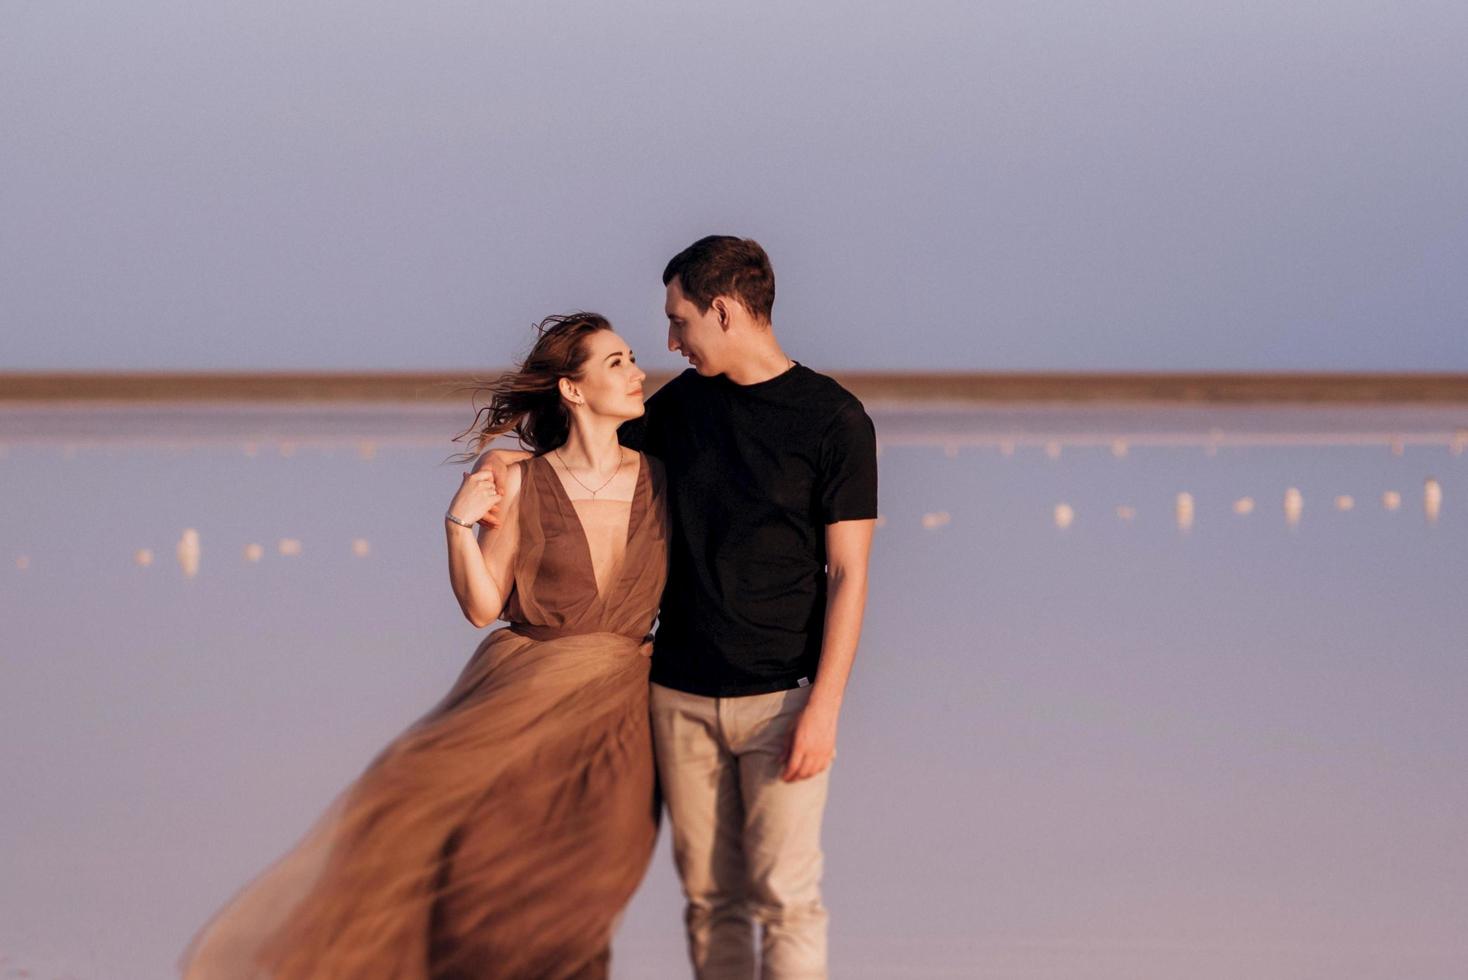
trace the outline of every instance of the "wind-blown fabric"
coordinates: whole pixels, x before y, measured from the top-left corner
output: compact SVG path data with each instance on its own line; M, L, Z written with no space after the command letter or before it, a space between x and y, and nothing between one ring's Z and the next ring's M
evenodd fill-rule
M667 517L660 469L642 457L631 503L577 508L544 456L523 462L513 589L503 616L511 624L488 635L442 702L390 744L339 797L299 844L231 901L194 940L180 965L189 980L257 980L561 978L606 977L611 929L646 871L656 833L656 800L647 706L650 632L666 576ZM595 554L583 521L626 520L625 551L617 561ZM597 591L596 568L605 568L606 592Z

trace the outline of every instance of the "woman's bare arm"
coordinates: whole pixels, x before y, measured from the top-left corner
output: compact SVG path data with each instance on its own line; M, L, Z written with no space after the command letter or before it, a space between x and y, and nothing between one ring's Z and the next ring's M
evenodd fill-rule
M500 518L497 526L479 525L476 531L445 519L451 587L466 618L476 627L483 628L499 618L513 586L513 561L518 542L518 503L523 468L517 466L506 469L502 478L494 478L482 457L474 472L467 475L449 510L455 516L471 524L481 521L492 507Z

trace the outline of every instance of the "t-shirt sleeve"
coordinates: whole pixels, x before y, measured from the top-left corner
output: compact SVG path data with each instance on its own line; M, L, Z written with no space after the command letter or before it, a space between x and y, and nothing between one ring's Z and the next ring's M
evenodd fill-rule
M647 440L647 422L646 413L643 416L625 421L618 428L618 439L621 446L640 452L644 452Z
M660 422L667 409L669 383L665 384L646 399L644 415L624 422L618 429L618 439L622 446L660 458L663 454Z
M876 444L874 424L859 403L854 401L839 410L826 432L821 444L820 503L824 524L850 520L874 519L878 516Z
M664 420L667 416L672 395L669 391L671 383L660 388L646 400L644 413L641 417L624 422L619 428L618 437L621 445L661 459L665 454Z

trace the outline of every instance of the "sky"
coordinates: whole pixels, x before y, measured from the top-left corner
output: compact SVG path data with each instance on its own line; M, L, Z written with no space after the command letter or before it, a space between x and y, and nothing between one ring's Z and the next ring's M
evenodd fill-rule
M548 313L587 308L608 314L654 369L680 366L663 347L661 268L674 252L708 232L752 236L767 246L777 273L776 329L789 353L829 370L1468 370L1468 6L1449 0L918 2L269 2L4 0L0 15L0 370L453 370L505 365L528 347L530 324Z

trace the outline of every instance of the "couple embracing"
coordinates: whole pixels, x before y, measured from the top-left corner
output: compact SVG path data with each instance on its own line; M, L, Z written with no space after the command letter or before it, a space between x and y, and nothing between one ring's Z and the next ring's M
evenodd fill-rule
M613 928L645 872L656 837L659 793L668 806L694 974L702 980L800 980L827 976L820 830L842 696L858 643L876 501L875 432L859 401L830 379L788 359L772 331L774 277L766 253L752 240L711 235L674 256L664 271L669 345L692 366L645 401L633 351L604 318L584 313L547 319L522 366L497 380L473 429L476 450L511 431L530 452L489 451L464 479L445 516L451 586L465 614L477 626L506 621L482 643L445 699L382 751L293 850L231 902L185 954L185 975L200 978L605 978Z

